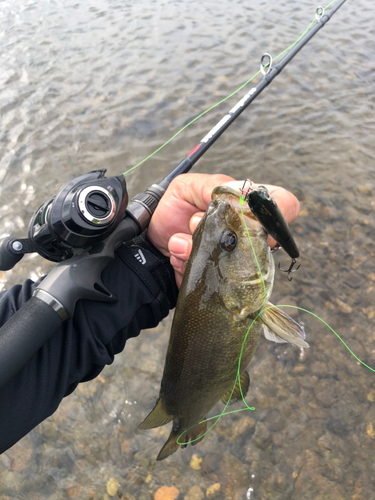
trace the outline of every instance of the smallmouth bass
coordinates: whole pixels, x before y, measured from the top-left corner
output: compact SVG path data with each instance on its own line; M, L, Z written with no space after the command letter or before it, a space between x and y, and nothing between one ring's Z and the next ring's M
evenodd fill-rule
M251 324L261 310L261 314L251 328L243 348L240 368L242 392L245 396L251 382L246 369L256 349L262 328L267 339L277 342L289 342L300 347L308 347L303 328L291 318L268 302L273 286L275 268L271 251L267 244L267 234L246 204L240 205L240 193L229 186L219 186L213 190L211 203L193 235L193 246L180 289L171 331L159 396L154 408L140 425L139 429L148 429L164 425L173 420L173 426L169 438L159 453L157 460L162 460L174 453L180 446L177 442L178 437L184 432L179 441L185 443L202 438L207 428L205 420L206 416L219 400L228 401L237 375L238 363L243 340ZM241 391L237 382L230 401L241 400ZM252 244L261 270L260 274L247 231L250 235Z

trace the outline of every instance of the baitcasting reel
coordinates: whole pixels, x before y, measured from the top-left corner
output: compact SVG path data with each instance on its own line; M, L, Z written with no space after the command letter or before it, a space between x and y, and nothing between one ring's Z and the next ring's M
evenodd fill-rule
M28 237L24 239L17 239L10 237L3 239L0 244L0 270L8 270L13 268L21 259L25 253L36 252L50 261L59 262L71 258L78 249L86 249L108 237L116 228L118 224L124 216L128 203L128 197L124 175L108 178L104 176L106 169L102 169L87 173L75 179L66 185L57 195L52 197L40 206L31 219L28 230Z

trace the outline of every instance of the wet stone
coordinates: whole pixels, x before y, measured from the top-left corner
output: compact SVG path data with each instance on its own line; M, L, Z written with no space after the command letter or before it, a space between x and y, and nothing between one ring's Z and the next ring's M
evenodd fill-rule
M356 398L352 395L345 395L331 410L331 419L327 425L328 429L336 434L347 433L352 433L363 417L363 411Z
M355 289L357 289L361 287L366 281L366 277L363 275L356 272L352 270L347 273L345 273L343 282L349 287Z
M114 478L110 478L107 483L106 490L107 488L107 493L112 497L116 495L120 487L120 483Z
M132 495L129 493L125 493L122 497L121 495L121 500L136 500L136 498ZM144 497L144 495L143 494L143 498L151 499L151 497L150 496ZM138 500L142 500L141 496Z
M283 429L285 425L285 421L283 416L279 410L277 409L271 409L271 410L267 412L266 416L263 420L263 422L266 426L271 432L277 432Z
M309 376L303 376L303 375L298 378L300 384L303 388L307 388L310 389L315 387L318 381L318 379L315 375Z
M345 500L348 498L344 489L338 482L342 482L342 471L338 468L335 473L335 466L329 463L329 461L322 462L318 454L306 449L302 454L297 457L295 464L296 469L294 475L296 479L295 486L295 496L293 496L296 500L325 499ZM330 478L325 477L326 473Z
M144 491L140 493L138 498L133 500L153 500L153 497L151 493L149 492ZM125 496L124 500L127 500L126 495ZM130 498L129 500L131 500Z
M291 422L287 425L286 430L288 438L292 440L293 441L295 440L305 432L306 426L298 422Z
M202 458L197 455L198 454L193 454L190 461L190 468L192 468L194 470L200 470L201 468L201 466Z
M345 314L351 314L353 311L352 307L348 304L341 300L337 298L336 299L336 303L340 311Z
M66 492L68 496L68 497L73 499L75 498L79 498L81 494L82 490L82 485L76 485L68 488L67 488Z
M248 435L252 432L255 427L256 423L256 421L250 417L246 416L239 419L239 420L234 423L232 428L234 437L238 437L243 438L243 437Z
M300 386L299 382L295 378L288 376L287 377L285 387L286 390L291 393L296 394L298 395L300 391Z
M221 484L219 483L214 483L214 484L208 487L206 491L206 496L208 499L212 499L219 496L219 495L221 488Z
M162 487L157 490L154 497L154 500L176 500L179 494L179 490L175 487L162 486Z
M204 472L209 474L214 472L217 471L220 465L222 458L219 454L211 453L204 456L201 463L201 470Z
M30 438L28 435L24 438L7 451L7 456L10 461L10 467L12 471L16 472L21 471L25 469L30 465L32 454L32 447Z
M202 489L198 486L197 485L190 488L187 493L184 497L184 500L203 500L205 496L204 491L203 493Z
M130 469L127 475L127 480L130 484L135 485L140 485L144 484L146 478L143 473L136 469Z
M350 455L346 453L346 445L345 441L340 438L336 435L327 432L318 439L318 445L321 451L327 459L333 462L342 464L340 466L346 467L350 463L351 459Z
M358 190L360 194L369 195L371 194L372 190L372 186L369 184L365 184L361 185L357 185L357 190Z
M262 449L263 450L267 448L270 445L271 441L271 436L266 426L261 422L257 422L254 434L252 439L258 448Z
M341 386L339 382L331 379L321 379L314 385L314 393L317 400L321 404L326 407L329 407L337 401L340 395L341 390Z
M331 376L331 377L335 375L336 369L335 371L335 366L333 363L320 361L316 360L318 361L313 361L310 366L310 369L313 374L320 378Z
M224 453L223 458L220 464L219 476L222 478L225 478L225 483L223 479L222 487L226 494L225 498L229 500L233 496L233 492L237 491L242 488L246 488L248 481L248 470L244 463L232 454L228 453Z

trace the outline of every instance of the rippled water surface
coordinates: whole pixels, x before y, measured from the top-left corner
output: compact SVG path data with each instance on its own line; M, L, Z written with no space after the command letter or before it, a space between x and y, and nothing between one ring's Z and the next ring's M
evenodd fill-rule
M24 234L33 210L74 177L97 168L107 168L108 175L117 175L142 160L198 114L232 92L258 70L259 57L266 51L275 56L294 41L313 18L317 5L308 0L283 2L203 1L42 1L0 1L0 234ZM314 317L296 310L292 315L304 323L311 348L302 354L297 348L261 341L250 368L252 383L247 399L256 411L224 417L197 447L181 450L160 464L154 459L169 433L169 426L149 431L137 431L138 424L152 408L158 392L170 326L170 317L155 329L129 341L123 354L95 380L82 385L62 403L58 411L0 458L0 499L100 499L117 498L143 500L176 498L190 500L212 498L233 500L282 499L375 499L375 375L359 364L326 326ZM283 185L300 198L302 214L292 227L300 249L302 266L291 283L277 272L272 302L299 306L322 316L360 359L375 368L375 141L375 8L372 0L347 1L333 18L195 166L194 172L225 173L238 178ZM126 177L131 197L171 170L243 94L244 90L199 120L154 157ZM35 279L51 267L39 257L28 256L12 271L0 274L3 289L28 277ZM276 254L276 261L287 262L285 255Z

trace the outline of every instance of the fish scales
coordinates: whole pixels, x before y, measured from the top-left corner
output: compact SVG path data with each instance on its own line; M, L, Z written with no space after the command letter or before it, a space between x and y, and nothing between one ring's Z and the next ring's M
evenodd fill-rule
M227 399L236 379L241 348L247 331L261 309L266 303L272 291L274 274L274 264L272 254L267 244L267 234L246 205L240 205L240 193L227 186L221 186L214 189L211 202L201 222L193 235L193 247L185 272L179 295L171 331L159 396L155 407L141 424L140 429L152 428L174 420L171 435L159 454L158 460L164 459L179 448L177 438L185 431L179 442L184 443L201 438L206 429L206 424L202 422L208 413L222 397ZM255 321L251 328L243 348L240 367L242 392L246 394L249 380L245 371L256 349L263 325L267 337L277 342L288 341L280 337L273 329L273 319L262 317L263 321ZM303 329L289 317L280 311L283 321L289 324L289 319L297 331L292 339L299 338L300 343L304 337ZM256 259L249 240L249 233L256 256ZM240 398L237 389L234 399Z

